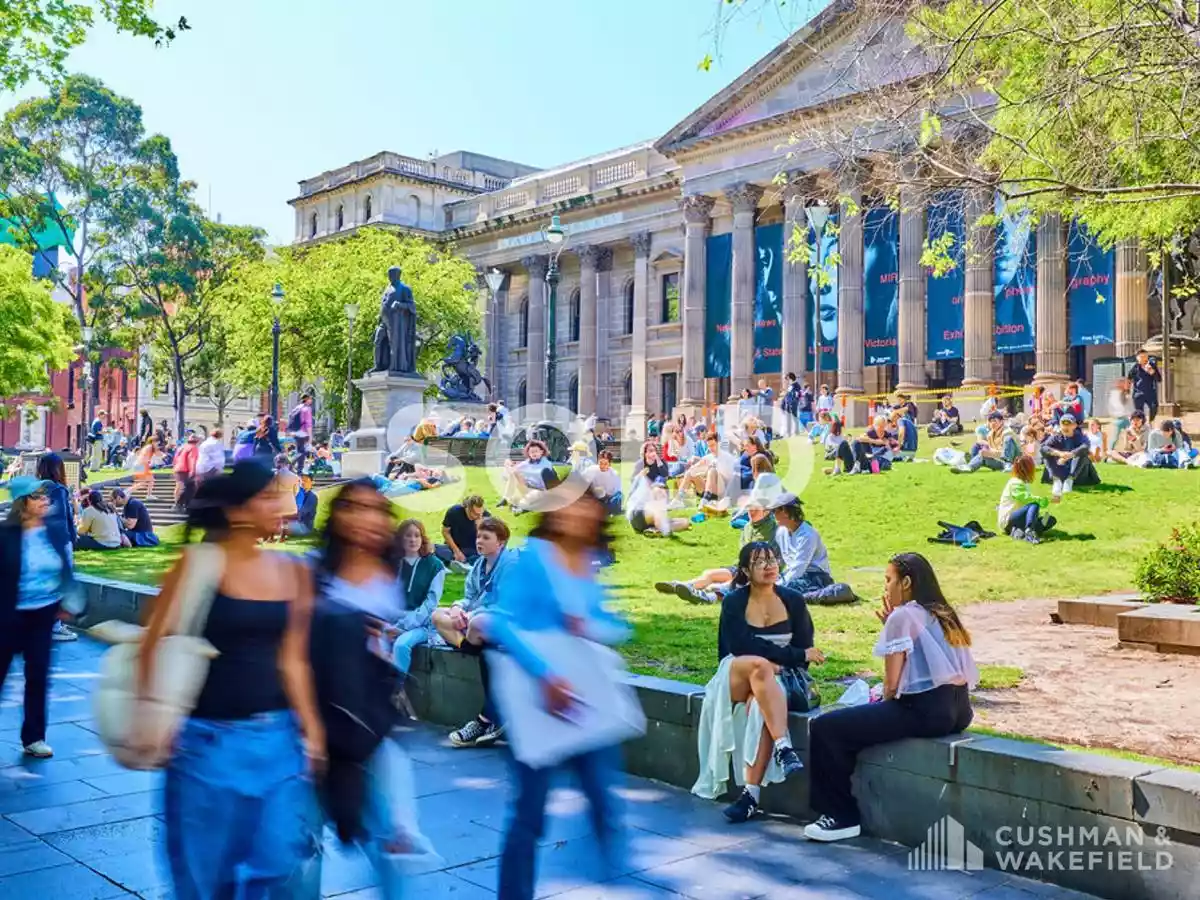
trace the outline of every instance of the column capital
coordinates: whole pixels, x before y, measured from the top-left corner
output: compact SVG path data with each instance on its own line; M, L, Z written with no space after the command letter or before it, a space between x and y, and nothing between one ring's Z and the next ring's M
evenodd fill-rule
M735 213L754 212L764 192L762 187L749 183L742 183L726 190L725 195L731 204Z
M612 270L613 250L611 246L599 246L596 263L596 270L599 272L607 272Z
M648 258L650 254L652 242L652 234L649 230L632 235L630 239L635 253L635 258Z
M782 192L783 201L787 207L797 207L802 210L807 201L820 197L817 176L801 172L788 172Z
M837 169L837 183L840 190L847 193L861 193L864 186L870 178L870 167L861 160L848 160Z
M582 268L594 270L598 267L599 262L606 249L600 245L582 245L574 249L579 259Z
M681 202L682 209L686 223L692 225L702 224L707 226L710 221L711 213L715 202L714 198L701 194L685 195Z
M536 254L521 258L521 264L527 271L531 279L540 280L544 280L548 267L548 257L544 255Z

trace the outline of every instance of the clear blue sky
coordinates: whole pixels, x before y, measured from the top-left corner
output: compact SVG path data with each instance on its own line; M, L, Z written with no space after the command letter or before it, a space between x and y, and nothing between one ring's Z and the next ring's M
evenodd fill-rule
M661 135L763 55L823 4L815 0L793 0L787 13L775 12L776 0L763 0L766 11L742 17L714 47L713 25L720 0L159 0L154 9L166 21L185 14L193 28L165 50L99 27L70 60L71 69L95 75L142 105L148 130L164 133L172 140L185 176L199 183L198 198L229 222L261 225L277 243L291 240L294 219L286 201L298 192L297 181L386 149L418 157L464 149L545 167ZM697 62L710 51L716 57L711 72L698 72Z

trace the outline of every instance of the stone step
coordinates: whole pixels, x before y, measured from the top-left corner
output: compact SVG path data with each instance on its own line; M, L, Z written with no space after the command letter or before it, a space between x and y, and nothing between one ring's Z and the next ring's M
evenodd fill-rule
M1170 603L1147 604L1144 608L1117 615L1118 638L1122 646L1128 646L1165 653L1176 653L1200 655L1200 606Z

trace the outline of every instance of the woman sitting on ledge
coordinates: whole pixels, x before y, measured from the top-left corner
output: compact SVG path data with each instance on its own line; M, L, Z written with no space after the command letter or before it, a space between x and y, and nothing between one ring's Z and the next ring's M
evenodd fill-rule
M762 785L784 781L804 768L790 741L787 697L777 676L783 668L807 668L810 662L824 663L824 655L813 646L815 628L802 595L779 585L780 557L775 544L757 540L741 548L734 588L722 603L718 641L719 668L707 686L701 715L699 745L700 775L691 792L711 800L726 792L732 747L735 765L743 762L745 788L737 800L723 811L729 822L746 822L758 813Z
M886 570L882 608L876 614L885 625L874 652L884 658L884 701L834 710L810 720L810 805L819 818L804 829L808 839L828 842L856 837L861 833L859 809L851 792L851 778L859 752L867 747L912 737L935 738L963 731L973 720L969 691L978 683L978 672L970 650L970 635L943 594L930 563L918 553L903 553L892 558Z

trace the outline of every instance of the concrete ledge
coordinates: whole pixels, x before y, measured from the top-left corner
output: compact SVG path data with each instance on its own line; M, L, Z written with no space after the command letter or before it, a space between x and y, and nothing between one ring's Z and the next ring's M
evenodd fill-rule
M1059 600L1057 610L1061 624L1074 624L1113 628L1117 628L1117 618L1122 613L1140 609L1148 605L1133 595L1120 595L1111 597L1085 597Z
M1134 786L1134 816L1137 821L1192 834L1200 834L1200 772L1177 769L1160 769L1135 778Z
M1153 646L1160 652L1200 653L1200 605L1185 605L1169 603L1149 604L1141 609L1122 613L1117 616L1117 631L1119 642Z
M86 628L111 619L137 624L141 623L145 609L158 594L158 588L134 583L123 582L77 573L76 580L84 590L87 600L87 608L84 614L78 618L78 624Z

